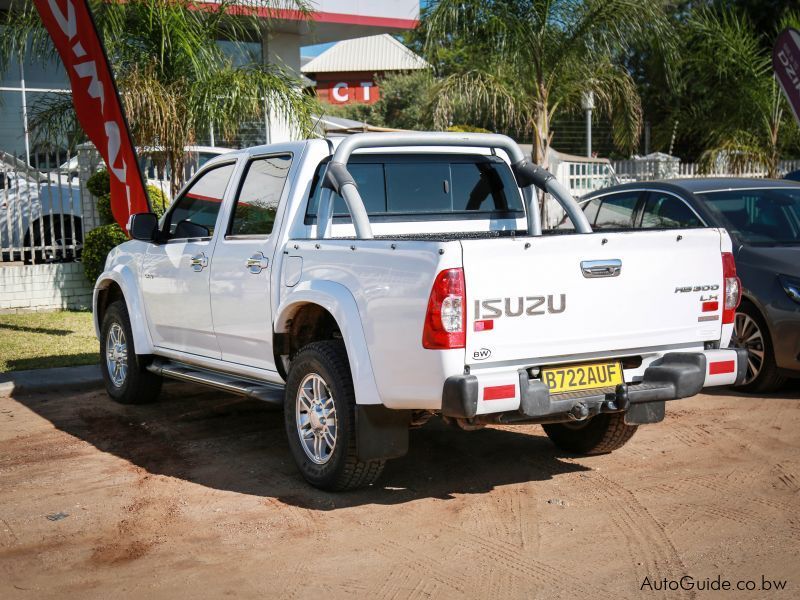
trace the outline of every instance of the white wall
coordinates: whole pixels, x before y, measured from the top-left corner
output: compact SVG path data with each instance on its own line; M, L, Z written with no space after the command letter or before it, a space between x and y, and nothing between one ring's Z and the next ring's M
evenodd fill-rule
M17 265L0 267L0 313L32 311L41 311L59 309L86 309L91 307L92 289L84 274L83 265L79 262L33 265Z

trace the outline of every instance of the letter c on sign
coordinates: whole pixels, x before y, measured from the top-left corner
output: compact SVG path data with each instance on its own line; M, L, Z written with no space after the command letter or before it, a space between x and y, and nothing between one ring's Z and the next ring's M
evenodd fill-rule
M348 84L345 82L341 82L334 85L331 92L334 99L338 102L347 102L349 98L349 93L345 92L343 95L340 90L344 89L345 91L348 87Z

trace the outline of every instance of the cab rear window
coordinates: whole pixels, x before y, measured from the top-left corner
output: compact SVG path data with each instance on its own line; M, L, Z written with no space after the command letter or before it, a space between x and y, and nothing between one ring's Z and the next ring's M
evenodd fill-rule
M468 215L513 218L524 215L520 192L508 165L498 157L478 155L361 155L352 157L347 166L358 187L369 216L400 216L424 215L429 216ZM326 160L317 170L306 213L306 223L314 222L321 194L320 179L326 165ZM340 196L334 195L334 217L349 217L345 202Z

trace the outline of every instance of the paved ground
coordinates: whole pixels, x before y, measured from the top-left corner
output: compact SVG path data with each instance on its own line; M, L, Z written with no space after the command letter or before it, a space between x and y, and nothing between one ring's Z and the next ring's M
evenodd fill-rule
M557 452L538 427L495 428L467 434L434 422L412 433L410 456L389 464L378 487L346 495L323 494L306 486L296 473L285 443L280 414L258 403L173 384L162 404L145 407L114 406L101 391L52 393L0 399L0 598L145 598L149 600L235 597L336 598L567 598L798 597L800 585L800 392L769 398L703 396L672 404L664 424L642 428L627 446L613 455L576 459ZM640 590L647 576L653 587L682 576L753 582L759 587L748 594ZM762 578L789 580L784 593L762 592Z

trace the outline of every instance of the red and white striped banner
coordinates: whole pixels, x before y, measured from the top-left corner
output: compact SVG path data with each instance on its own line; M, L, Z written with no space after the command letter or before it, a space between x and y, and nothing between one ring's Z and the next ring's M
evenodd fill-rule
M125 232L129 216L139 212L150 212L149 202L122 106L104 48L86 0L34 0L35 5L65 66L71 82L73 104L79 121L90 140L94 143L109 169L111 193L111 207L115 219Z

